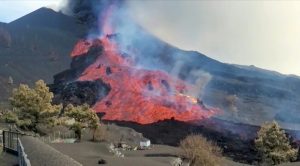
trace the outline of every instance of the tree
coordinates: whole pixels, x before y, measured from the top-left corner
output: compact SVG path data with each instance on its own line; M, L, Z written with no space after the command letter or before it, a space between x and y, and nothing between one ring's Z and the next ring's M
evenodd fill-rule
M2 111L1 113L2 115L0 117L0 121L2 121L6 123L16 123L18 121L18 117L17 117L16 113L10 110L5 110L7 111Z
M93 130L93 140L95 140L95 133L99 126L99 121L100 121L96 113L90 108L88 104L86 104L78 106L74 106L71 104L70 104L66 106L65 111L65 115L75 120L75 122L71 127L72 131L73 129L79 141L80 139L81 141L81 132L84 127L87 127Z
M89 117L89 127L92 131L93 132L93 136L92 140L95 141L95 136L96 132L99 127L99 121L100 121L96 113L92 110Z
M52 105L53 93L49 91L49 89L45 83L41 79L35 83L35 88L30 88L28 85L22 84L16 89L13 90L12 96L10 100L13 109L17 111L18 119L18 126L35 131L38 123L43 123L48 124L54 121L55 118L59 113L62 107L61 105Z
M180 147L182 150L182 156L185 158L189 159L191 166L197 166L201 165L210 166L215 166L220 165L221 155L222 150L216 145L200 135L190 135L180 142Z
M277 122L274 121L270 123L265 123L258 132L257 137L257 139L255 139L255 145L258 151L262 157L263 161L273 165L279 164L283 162L293 161L297 159L298 151L298 149L294 148L290 145L290 141L287 137L284 130L281 129Z

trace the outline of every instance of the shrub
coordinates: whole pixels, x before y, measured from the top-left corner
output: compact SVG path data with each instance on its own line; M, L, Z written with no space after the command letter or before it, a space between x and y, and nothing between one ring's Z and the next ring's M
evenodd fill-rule
M220 165L221 158L221 154L222 150L215 144L212 142L207 140L207 139L200 135L190 135L180 142L180 147L182 150L182 156L190 161L191 166L198 166L202 165L209 166L215 166Z
M258 132L257 137L257 139L255 139L255 145L259 153L262 157L262 160L267 163L276 165L284 162L293 161L297 159L298 151L298 149L292 148L290 144L290 140L287 137L284 130L281 129L277 122L274 121L270 123L265 123Z
M18 119L17 115L12 111L5 111L1 117L1 121L5 122L6 123L17 123Z
M106 141L108 138L108 132L106 127L102 125L101 125L95 130L94 134L93 141Z

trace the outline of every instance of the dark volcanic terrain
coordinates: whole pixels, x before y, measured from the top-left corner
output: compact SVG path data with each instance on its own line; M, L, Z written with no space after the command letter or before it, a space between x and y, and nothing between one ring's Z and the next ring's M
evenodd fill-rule
M20 83L33 84L37 79L42 79L51 84L53 75L67 68L70 63L70 59L68 55L72 49L74 44L79 38L83 37L86 30L84 26L77 23L76 19L73 18L46 8L41 8L10 23L0 23L0 94L1 92L0 101L1 103L5 103L11 91L11 88L16 86ZM9 77L13 78L13 85L10 84Z
M148 85L147 90L152 91L155 87L164 87L168 93L181 99L187 99L183 91L172 94L168 81L163 76L177 77L184 82L191 84L203 84L203 89L200 94L195 95L198 99L192 104L207 114L212 107L221 109L223 113L209 119L199 122L181 121L175 120L173 114L167 114L160 109L154 108L174 108L180 110L185 107L176 107L179 100L174 103L158 98L149 98L148 102L155 102L151 107L155 114L150 114L150 117L170 115L170 118L149 123L136 123L129 121L106 121L106 123L114 123L134 129L142 134L156 144L178 145L179 141L189 134L194 133L200 133L215 141L223 148L226 155L235 160L245 163L255 163L258 159L253 144L253 139L261 123L275 119L279 121L291 136L300 140L300 110L300 78L292 75L284 75L279 73L258 68L254 66L245 66L222 63L198 52L181 50L164 42L145 31L141 29L132 40L130 48L136 52L133 61L148 72L158 79L148 79L144 83ZM87 103L92 106L101 101L112 92L124 91L125 87L120 86L112 90L114 82L109 82L110 77L116 71L133 71L129 65L125 67L116 63L110 66L103 66L102 62L90 73L84 71L98 60L118 62L121 58L112 55L102 59L98 57L111 53L105 50L105 40L97 47L89 48L87 52L71 58L70 53L79 39L84 39L89 29L73 17L46 8L42 8L10 23L0 23L0 106L5 106L12 89L21 83L32 84L37 80L42 79L48 83L51 91L55 94L54 102L66 104L70 103L77 104ZM114 81L121 85L127 82L118 82L118 78L123 77L135 84L129 84L131 90L140 85L138 81L132 82L134 76L124 72L114 77ZM142 116L149 117L145 116L147 101L138 106L132 105L117 113L122 114L126 111L140 109ZM124 36L117 34L106 34L107 41L119 42L117 40L124 40ZM96 75L97 79L80 80L81 77L89 74ZM134 95L127 96L122 94L115 93L117 97L126 100L132 99ZM152 69L158 73L163 72L162 77L156 77ZM109 107L116 104L106 100L105 105ZM125 52L120 54L125 61L128 56ZM184 100L183 103L191 103L191 100ZM122 100L117 100L121 106ZM163 107L153 107L159 104ZM104 74L99 76L101 70Z
M209 106L218 107L224 110L225 114L219 117L227 120L253 124L259 124L267 120L276 119L286 124L293 123L299 123L300 112L296 109L300 107L300 81L299 77L280 74L275 72L260 69L253 66L243 66L227 64L214 60L200 53L192 51L184 51L169 45L148 34L148 38L151 44L141 50L140 40L136 39L136 48L140 50L141 58L149 58L149 64L143 64L144 61L140 60L141 64L147 67L151 64L167 72L171 73L174 66L180 59L180 71L177 73L181 79L192 78L190 82L195 81L196 77L191 76L192 71L199 70L209 73L211 78L204 91L199 97L203 99L204 103ZM8 24L0 23L0 90L2 103L6 101L10 93L12 87L16 86L20 83L27 83L31 84L38 79L44 79L48 83L52 83L54 75L69 68L71 61L69 55L74 45L78 39L83 37L86 32L85 26L77 22L75 18L44 8L42 8L27 15ZM9 84L9 75L13 80L13 85ZM159 51L155 51L153 47L159 45ZM72 95L79 95L75 93Z

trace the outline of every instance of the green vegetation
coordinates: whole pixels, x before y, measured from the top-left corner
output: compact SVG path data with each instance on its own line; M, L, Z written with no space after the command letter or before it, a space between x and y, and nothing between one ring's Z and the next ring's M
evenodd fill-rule
M109 132L108 134L107 129L104 125L100 125L95 131L94 129L93 136L93 141L97 141L101 142L99 141L104 141L108 139L109 135L108 136Z
M10 100L12 108L16 111L18 117L17 124L21 128L30 130L35 131L38 123L50 124L54 124L54 122L63 106L59 105L53 105L52 102L53 94L42 80L40 80L35 83L35 87L30 89L28 85L21 84L18 88L13 90L12 96Z
M17 123L18 119L18 118L15 112L7 110L6 111L2 111L1 114L2 114L0 118L1 123L2 122L9 123Z
M42 80L40 80L35 83L35 87L31 88L27 85L22 84L17 88L13 90L12 96L10 99L10 103L13 110L4 111L0 112L0 121L7 123L16 123L20 128L31 131L37 132L41 134L48 134L43 131L50 127L50 128L56 125L60 125L69 126L72 131L73 129L78 140L81 140L82 130L84 128L90 128L93 134L92 141L98 141L106 139L104 135L106 133L104 129L100 127L99 122L100 121L96 113L87 104L76 106L70 104L65 107L63 116L59 116L62 110L62 105L56 105L52 104L53 94ZM70 122L73 118L75 122Z
M74 130L75 133L78 140L81 140L81 136L82 130L84 127L89 127L92 131L93 129L93 141L95 141L95 133L99 126L99 121L100 121L96 113L86 104L78 106L74 106L71 104L70 104L63 110L65 111L64 114L68 117L72 118L76 121L74 122L76 123L72 124L71 129Z
M20 128L31 131L37 132L41 134L48 134L39 129L43 128L51 127L55 125L62 125L69 126L72 131L73 129L78 140L81 140L82 130L84 128L90 128L93 134L93 141L100 141L105 139L105 129L99 127L100 121L96 113L86 104L77 106L73 106L72 104L67 105L64 110L64 114L61 116L59 116L62 110L62 105L56 105L52 104L53 94L46 85L44 81L40 80L35 83L35 87L31 88L27 85L22 84L17 88L13 90L12 96L10 99L10 103L13 111L2 111L0 121L7 123L16 123ZM75 122L70 122L73 118Z
M95 141L96 141L96 132L97 134L97 139L102 139L100 138L101 133L103 133L102 127L101 130L99 127L100 121L98 116L92 109L90 115L89 120L89 124L88 124L90 129L93 131L93 136L92 140Z
M284 130L281 129L277 122L274 121L270 123L265 123L258 132L258 135L256 140L255 141L255 145L258 151L262 157L263 162L274 165L279 164L285 162L293 161L297 159L298 151L298 149L294 148L290 145L290 141L287 137Z
M180 147L182 150L182 156L185 158L189 159L190 165L193 166L205 165L206 166L216 166L221 165L221 154L222 150L215 144L207 140L207 139L200 135L190 135L180 142Z

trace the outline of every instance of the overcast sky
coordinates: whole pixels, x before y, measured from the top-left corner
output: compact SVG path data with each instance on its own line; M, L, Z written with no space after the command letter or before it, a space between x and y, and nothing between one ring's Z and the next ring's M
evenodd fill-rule
M161 38L174 45L183 49L192 50L196 50L222 62L249 65L254 65L259 67L278 71L287 74L295 74L300 75L300 1L247 1L243 0L239 1L229 1L171 0L134 0L129 3L131 11L136 19L147 29ZM5 22L9 22L42 6L46 6L56 8L61 4L61 0L0 0L0 21Z

